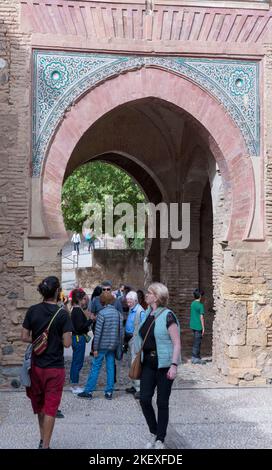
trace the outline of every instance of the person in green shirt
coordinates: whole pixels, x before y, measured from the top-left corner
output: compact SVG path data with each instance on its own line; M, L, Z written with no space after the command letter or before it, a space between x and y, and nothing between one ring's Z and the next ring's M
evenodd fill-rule
M201 300L204 296L204 292L199 289L195 289L193 293L194 297L194 301L191 303L190 312L190 327L193 332L193 337L192 360L192 364L205 364L205 361L202 361L200 356L201 342L205 331L204 322L204 306Z

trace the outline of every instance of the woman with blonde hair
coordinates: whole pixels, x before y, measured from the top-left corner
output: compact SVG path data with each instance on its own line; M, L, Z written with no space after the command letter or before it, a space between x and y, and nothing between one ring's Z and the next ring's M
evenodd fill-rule
M177 367L180 360L180 354L181 348L179 323L176 316L167 306L169 295L167 287L164 284L156 282L151 284L147 290L146 301L148 305L147 316L140 326L138 335L139 345L143 345L142 364L142 372L140 380L140 404L151 434L151 440L147 443L146 448L163 449L169 418L169 401L172 385L177 373ZM158 419L156 419L155 413L152 403L152 399L157 386L157 397Z

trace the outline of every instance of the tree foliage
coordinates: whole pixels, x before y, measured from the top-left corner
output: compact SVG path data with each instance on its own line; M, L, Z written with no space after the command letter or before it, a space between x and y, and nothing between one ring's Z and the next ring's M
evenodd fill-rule
M86 220L86 205L93 203L99 203L103 209L103 214L105 214L105 196L112 195L114 208L118 203L128 203L132 205L136 214L137 203L145 202L145 197L140 188L128 174L116 167L107 163L97 162L93 162L81 166L68 177L63 186L62 193L62 210L66 229L81 232L83 222Z

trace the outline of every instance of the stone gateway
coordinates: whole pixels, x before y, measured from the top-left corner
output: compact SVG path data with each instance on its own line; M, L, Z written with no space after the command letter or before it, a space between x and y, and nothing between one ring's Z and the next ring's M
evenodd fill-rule
M107 0L2 0L0 6L0 333L0 385L16 376L25 347L20 340L21 323L27 308L39 299L36 287L43 278L51 274L61 277L60 251L67 240L61 209L61 192L63 183L78 166L94 160L115 164L135 179L151 204L190 203L191 230L189 248L173 251L170 238L155 238L146 242L144 258L149 270L146 279L164 282L170 290L170 304L179 317L182 329L184 354L191 349L189 322L193 288L201 287L206 293L206 351L212 354L214 364L230 384L266 384L272 380L272 64L272 5L271 1L158 0L153 2L122 0L114 2Z

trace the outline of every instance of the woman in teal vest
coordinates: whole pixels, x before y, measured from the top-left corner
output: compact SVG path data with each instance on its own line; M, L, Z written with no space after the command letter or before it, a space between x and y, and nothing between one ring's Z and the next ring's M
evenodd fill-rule
M172 385L177 373L177 367L180 360L180 352L181 348L179 323L174 313L167 308L169 293L167 287L160 283L154 283L149 286L146 296L146 300L148 305L147 316L140 326L138 339L142 345L144 337L146 337L143 347L142 366L142 371L140 383L140 404L151 434L150 442L147 443L146 448L150 448L161 449L165 448L164 441L167 429L169 417L169 401ZM152 399L156 386L157 388L157 397L158 419L156 419L155 412L152 405Z

